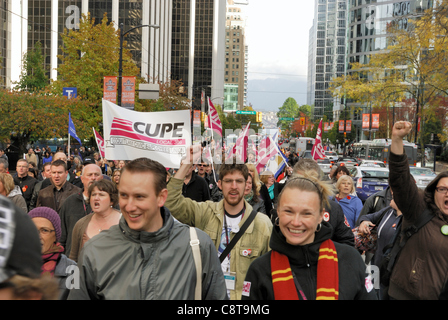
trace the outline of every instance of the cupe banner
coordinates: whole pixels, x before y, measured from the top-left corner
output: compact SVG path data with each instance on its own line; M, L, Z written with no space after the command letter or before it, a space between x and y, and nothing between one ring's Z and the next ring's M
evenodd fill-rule
M103 119L103 124L105 147L105 158L109 160L132 160L143 157L149 158L159 162L167 168L179 168L181 160L186 154L187 149L191 144L191 135L190 114L189 110L159 112L139 112L122 108L115 104L103 99L102 103Z

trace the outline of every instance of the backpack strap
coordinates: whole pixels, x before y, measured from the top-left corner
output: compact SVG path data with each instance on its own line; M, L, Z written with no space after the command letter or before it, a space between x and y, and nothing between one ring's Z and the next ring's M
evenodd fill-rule
M194 261L195 262L196 274L197 278L195 290L195 300L201 300L202 298L202 293L201 295L202 289L202 265L201 261L200 244L195 227L190 227L190 245L192 249Z
M230 252L239 240L249 226L255 218L257 214L257 210L253 210L252 212L241 228L238 233L234 236L229 244L221 254L219 258L221 263L223 262L225 258Z
M433 218L435 217L433 213L430 209L426 209L419 217L415 223L400 232L400 236L397 235L397 240L394 244L391 251L390 260L387 267L388 271L391 271L394 265L396 260L398 257L401 250L405 245L409 238L415 234Z

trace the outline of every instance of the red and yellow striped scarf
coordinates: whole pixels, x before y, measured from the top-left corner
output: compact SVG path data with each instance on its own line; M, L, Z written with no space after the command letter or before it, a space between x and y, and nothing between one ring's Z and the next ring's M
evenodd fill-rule
M338 300L339 294L338 260L336 250L334 244L331 240L327 240L321 244L319 251L319 256L317 268L317 285L316 300ZM290 266L289 261L287 256L272 250L271 255L271 271L275 300L298 300L299 298Z

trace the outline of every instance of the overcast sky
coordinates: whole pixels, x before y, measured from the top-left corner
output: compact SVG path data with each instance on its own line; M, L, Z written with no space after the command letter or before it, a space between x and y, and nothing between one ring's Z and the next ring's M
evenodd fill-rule
M249 47L248 82L248 104L252 104L255 110L268 110L277 111L288 97L293 97L301 105L306 103L306 80L308 64L308 46L309 30L312 26L314 14L314 0L249 0L249 5L244 7L247 23L246 39Z

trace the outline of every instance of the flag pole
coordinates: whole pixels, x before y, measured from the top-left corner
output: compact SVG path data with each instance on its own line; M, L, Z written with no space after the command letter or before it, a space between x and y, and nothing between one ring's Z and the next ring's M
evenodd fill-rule
M210 116L210 105L211 101L209 96L207 102L209 107L208 110L208 119L211 129L212 137L212 141L214 140L213 123ZM211 160L210 158L213 173L213 177L216 182L216 175L214 167L213 158L211 151L211 148L209 147L210 154Z
M70 122L71 114L69 111L69 118L68 133L68 142L67 149L68 147L67 152L68 152L67 157L69 161L70 159Z

